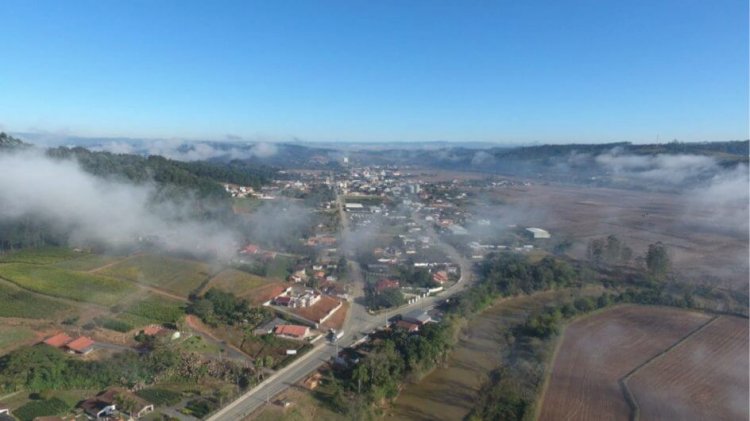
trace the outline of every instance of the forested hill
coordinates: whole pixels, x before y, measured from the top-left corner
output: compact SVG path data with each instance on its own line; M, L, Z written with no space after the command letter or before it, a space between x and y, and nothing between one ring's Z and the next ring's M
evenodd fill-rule
M634 144L627 142L596 144L574 144L533 146L508 149L504 148L491 149L486 152L498 159L546 160L568 156L572 154L588 154L594 156L616 150L620 153L638 155L647 155L664 154L668 155L685 154L712 156L720 161L741 162L747 162L750 142L747 140L743 141L699 142L690 143L674 141L669 143L651 144Z
M4 132L0 132L0 149L5 149L16 148L24 146L29 146L20 140L8 135Z
M58 159L75 159L85 171L101 177L124 179L138 183L152 180L163 186L170 186L192 191L203 197L219 197L225 195L221 184L226 182L258 188L269 181L270 177L277 171L273 168L260 164L237 160L228 162L200 161L185 162L169 159L159 156L145 156L129 154L115 154L107 152L96 152L80 147L59 147L46 150L48 156ZM0 149L13 149L32 146L4 133L0 133Z
M200 161L185 162L168 159L160 156L148 156L117 154L106 152L93 152L81 147L59 147L47 150L47 154L52 157L66 159L74 158L79 162L83 169L95 175L105 177L123 177L134 182L143 182L149 180L194 190L202 196L219 196L224 194L221 184L225 182L258 188L269 181L275 170L269 167L238 161L232 161L227 163Z

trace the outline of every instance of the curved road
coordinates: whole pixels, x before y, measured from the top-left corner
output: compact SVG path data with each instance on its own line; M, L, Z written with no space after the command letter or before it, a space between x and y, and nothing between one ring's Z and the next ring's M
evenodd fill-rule
M319 344L288 366L268 378L207 419L211 421L237 420L246 417L282 391L298 382L334 357L338 347L322 340ZM338 342L340 348L352 345L355 341L374 329L384 326L387 315L372 315L356 298L362 296L364 282L357 263L352 261L351 273L355 286L352 303L344 327L345 334ZM471 263L463 257L450 245L440 240L433 228L419 219L415 213L412 218L420 223L430 237L453 261L459 263L461 276L456 284L445 290L437 296L424 298L414 303L390 310L387 314L391 316L419 308L426 310L432 309L437 303L465 289L472 281ZM343 200L338 198L344 237L349 233L348 221L343 209Z

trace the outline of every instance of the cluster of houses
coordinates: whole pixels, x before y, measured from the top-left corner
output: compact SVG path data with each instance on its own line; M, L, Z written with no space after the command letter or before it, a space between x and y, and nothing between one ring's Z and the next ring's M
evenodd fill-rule
M251 197L255 196L255 192L253 188L249 186L244 186L233 184L226 183L224 186L225 191L231 195L231 197L242 198L247 197Z
M80 355L86 355L93 351L95 347L95 343L92 339L85 336L81 336L74 339L65 333L61 332L44 340L43 343L54 348L62 349L70 353L74 353Z

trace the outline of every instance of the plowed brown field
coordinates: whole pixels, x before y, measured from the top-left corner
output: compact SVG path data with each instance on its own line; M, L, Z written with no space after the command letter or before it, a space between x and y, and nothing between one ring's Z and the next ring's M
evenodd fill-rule
M615 308L577 320L567 327L553 364L548 384L541 403L540 420L573 420L577 421L596 420L628 420L631 410L617 381L643 363L657 355L711 319L709 315L669 308L628 305Z
M748 420L748 320L736 317L722 316L656 360L636 372L628 381L628 385L633 394L640 409L640 419L644 421L673 419L686 420Z

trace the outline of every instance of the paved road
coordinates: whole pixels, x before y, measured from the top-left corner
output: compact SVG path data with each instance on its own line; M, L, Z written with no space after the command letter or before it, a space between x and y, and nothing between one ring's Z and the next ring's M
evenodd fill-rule
M320 344L282 370L241 396L208 419L212 421L237 420L249 415L273 397L301 380L319 367L327 362L335 355L337 346L326 342ZM344 328L345 334L338 342L341 347L349 346L368 332L383 326L387 317L420 308L426 310L433 308L438 303L466 288L472 281L471 263L463 257L450 245L440 240L434 229L418 217L416 213L412 216L420 223L436 245L442 249L450 258L460 266L461 276L458 282L435 297L427 297L414 303L393 309L386 314L376 315L369 314L364 306L355 299L352 303ZM353 297L361 297L364 284L360 269L356 262L352 262L350 275L354 284ZM342 218L342 235L346 236L349 232L348 221L343 211L343 200L339 197L339 208Z

